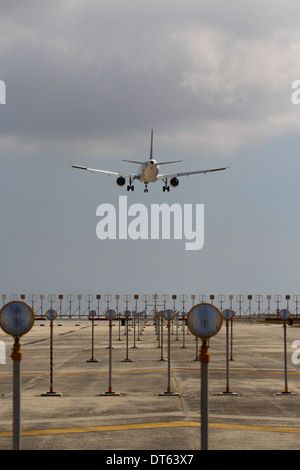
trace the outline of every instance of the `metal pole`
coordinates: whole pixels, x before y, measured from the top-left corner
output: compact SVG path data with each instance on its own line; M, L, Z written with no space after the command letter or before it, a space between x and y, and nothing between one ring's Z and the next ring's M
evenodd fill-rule
M163 354L163 317L160 317L161 325L161 356L160 361L164 361Z
M92 322L92 350L91 359L89 359L85 362L97 362L99 361L94 358L94 318L93 316L91 320Z
M141 341L140 336L140 314L138 314L137 319L138 328L137 341Z
M171 345L171 322L169 319L167 323L168 333L168 380L167 391L163 393L159 394L160 396L164 395L165 396L178 396L179 394L175 392L175 393L171 391Z
M119 309L119 297L121 297L117 294L116 296L115 294L116 304L116 313L118 317L118 328L119 336L117 341L122 341L120 336L121 334L121 321Z
M287 369L287 352L286 335L286 322L283 322L284 334L284 358L285 376L285 387L284 392L287 393L288 393L288 386Z
M109 382L108 391L103 394L100 394L100 396L119 396L119 393L116 393L112 391L112 328L113 324L111 318L109 321ZM115 319L115 313L113 310L114 317Z
M21 347L19 341L19 337L14 337L15 340L11 357L13 360L13 450L21 450L21 376L20 369L22 356Z
M167 393L171 393L170 378L170 321L168 321L168 326L167 324L168 330L168 380Z
M231 346L230 361L234 361L233 356L233 319L232 317L230 321L231 323L231 336L230 338Z
M109 383L108 392L111 393L112 393L111 379L112 359L112 321L110 321L109 324Z
M40 299L41 303L40 303L41 317L43 314L43 302L44 296L42 295L40 295Z
M129 340L128 335L129 337L129 331L128 324L129 318L126 318L126 360L128 360L128 348Z
M121 337L121 317L119 312L118 314L118 325L119 331L118 329L119 333L119 336L117 341L122 341L120 335Z
M54 321L50 320L50 391L45 394L41 394L41 396L60 396L63 394L55 392L54 393L53 380L53 322Z
M92 358L94 361L94 318L92 318Z
M53 322L51 319L50 324L50 393L53 393L54 389L53 391Z
M59 312L60 319L62 315L62 302L63 296L61 295L59 295L59 301L60 303L59 310L60 314Z
M207 339L203 339L199 358L201 362L201 450L208 450L208 364L210 359L208 349L209 348Z
M287 334L286 330L287 326L285 319L282 314L284 312L280 312L280 315L283 320L284 338L284 366L285 384L284 391L279 393L277 393L277 395L286 394L292 394L294 395L296 393L290 392L288 390L288 383L287 364Z
M182 324L183 340L183 344L182 348L186 348L185 343L185 312L182 312Z
M81 313L81 300L82 296L80 295L78 295L78 305L79 317L80 319Z
M134 362L128 358L128 335L129 337L128 328L128 323L129 319L127 316L125 319L126 322L125 327L126 334L125 332L126 336L126 358L121 362Z
M134 346L133 344L132 348L137 348L136 343L136 314L138 312L135 312L135 314L133 316L134 332Z
M267 295L268 304L267 311L268 316L270 316L271 312L270 310L270 306L271 296L269 295Z
M226 393L230 392L229 381L229 323L227 319L226 324Z
M229 327L230 327L228 315L225 316L225 313L228 314L226 313L228 312L223 312L224 316L224 318L226 318L226 387L224 392L222 393L218 393L218 395L224 395L222 394L233 395L237 395L237 393L234 393L230 391L229 380ZM232 317L229 319L232 320Z
M118 316L119 314L119 339L118 337L117 341L122 341L121 338L121 315L119 312Z
M198 337L196 336L195 340L196 352L194 361L199 361L198 352L199 348L198 343ZM194 303L195 295L192 295L191 297L193 301L192 308L194 307ZM222 301L221 303L221 308L222 306Z

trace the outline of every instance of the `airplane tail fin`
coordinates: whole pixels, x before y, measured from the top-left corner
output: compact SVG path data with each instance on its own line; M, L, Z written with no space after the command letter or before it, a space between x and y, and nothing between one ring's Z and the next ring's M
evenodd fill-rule
M153 128L151 131L151 139L150 154L150 159L154 158L153 157Z
M151 136L150 153L150 158L152 161L153 157L153 129L151 129ZM182 162L182 160L177 160L179 161L171 161L158 163L158 165L170 164L173 163ZM146 162L142 162L127 160L121 160L123 161L138 164L144 165L145 163Z
M150 155L150 159L153 159L153 129L151 129L151 138ZM166 164L173 163L181 162L182 160L178 161L173 161L158 163L158 165L162 165Z
M151 136L150 153L150 159L154 158L153 157L153 128L151 131ZM138 164L144 165L145 163L145 161L143 162L128 160L122 160L122 161Z

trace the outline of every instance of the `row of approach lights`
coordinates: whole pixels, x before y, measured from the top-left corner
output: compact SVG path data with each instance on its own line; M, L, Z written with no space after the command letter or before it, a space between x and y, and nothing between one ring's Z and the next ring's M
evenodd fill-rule
M221 313L218 308L211 304L206 303L202 303L193 307L188 314L187 319L187 323L190 330L195 336L202 338L208 338L217 334L221 327L223 318L227 321L233 317L235 312L230 309L226 309ZM0 326L4 332L10 335L18 337L22 336L30 330L34 323L34 313L31 307L24 302L12 301L2 307L0 314ZM159 313L159 316L163 316L167 321L171 321L174 317L174 310L168 309ZM105 313L106 319L110 321L114 320L116 316L116 312L109 308ZM53 321L57 317L57 313L54 309L49 309L46 314L48 320ZM282 309L280 312L281 319L285 321L288 320L290 313L288 309ZM131 312L127 309L124 313L125 318L129 318ZM91 318L96 315L96 311L90 311Z
M202 338L207 338L216 334L222 326L222 318L226 319L230 319L234 313L233 311L228 309L223 312L223 317L219 310L214 306L210 304L206 304L202 303L193 307L188 315L188 325L192 333ZM19 337L27 333L32 327L34 323L34 313L31 307L23 302L13 301L3 306L0 312L0 326L4 332L15 337ZM168 309L159 313L158 316L163 316L167 321L171 321L174 317L174 310ZM49 309L46 314L47 319L51 321L55 320L57 316L57 312L53 309ZM116 312L109 308L105 313L106 319L110 321L114 320L116 316ZM125 318L129 318L132 314L128 309L124 313ZM96 314L96 311L91 311L89 315L93 318Z

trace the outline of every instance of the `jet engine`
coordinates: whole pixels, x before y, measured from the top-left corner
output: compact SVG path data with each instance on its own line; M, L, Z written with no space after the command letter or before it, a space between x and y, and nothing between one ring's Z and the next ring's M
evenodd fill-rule
M116 181L117 185L122 186L124 186L126 182L125 178L123 176L119 176Z
M179 184L179 179L176 177L172 177L174 178L170 179L170 185L173 187L177 187Z

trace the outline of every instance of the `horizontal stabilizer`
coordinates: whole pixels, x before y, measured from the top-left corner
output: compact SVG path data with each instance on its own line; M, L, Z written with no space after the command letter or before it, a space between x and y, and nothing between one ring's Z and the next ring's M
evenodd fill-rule
M174 161L164 162L159 162L158 165L170 164L175 163L182 162L182 160L178 161Z
M182 162L182 160L178 160L180 161L175 161L161 162L157 162L158 165L170 164L175 163ZM121 160L123 161L132 163L137 164L144 165L148 162L143 161L145 162L134 161L128 160Z
M144 165L145 163L146 162L142 162L127 160L121 160L123 161L132 163L137 164Z

